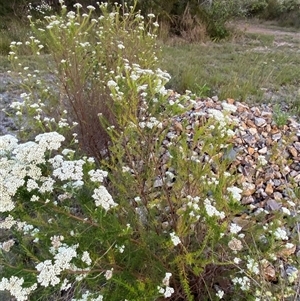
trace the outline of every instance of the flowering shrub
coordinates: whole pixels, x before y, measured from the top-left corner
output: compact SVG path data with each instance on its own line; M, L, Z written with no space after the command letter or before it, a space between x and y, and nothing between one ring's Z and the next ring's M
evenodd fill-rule
M289 217L290 212L287 208L270 222L260 223L268 216L269 212L260 212L257 220L245 219L242 224L235 216L241 215L244 209L240 204L242 190L235 186L236 179L228 171L229 164L220 155L229 145L230 138L235 132L226 114L209 110L210 119L203 125L195 124L191 136L183 132L170 131L170 124L160 121L161 114L127 126L121 135L110 129L113 144L110 150L113 155L110 160L102 161L109 172L96 167L94 159L86 157L78 158L72 149L60 149L65 137L55 132L37 135L34 142L19 143L15 137L8 135L0 137L1 183L1 230L8 234L2 237L1 248L1 263L4 275L0 282L0 290L7 290L18 300L50 296L57 299L60 294L69 300L118 300L122 295L128 300L159 300L160 296L174 300L231 299L240 300L275 300L280 296L289 296L295 293L293 286L297 277L297 269L291 267L287 279L282 278L279 286L266 281L268 266L270 279L275 282L279 276L270 267L296 247L288 241L287 232L279 217L283 214ZM167 111L179 106L186 96L167 102L167 94L164 98ZM288 284L282 294L282 284L285 280ZM197 147L201 148L201 153L194 152ZM248 295L255 289L254 295Z
M297 208L295 196L291 196L289 202L279 210L271 213L262 209L251 215L251 206L243 206L240 201L244 191L237 185L240 181L228 152L232 147L232 140L240 126L230 114L237 110L236 106L222 103L222 109L195 110L197 101L192 94L180 95L165 89L164 84L169 80L169 75L153 65L123 57L125 47L120 46L115 49L117 65L100 80L89 68L90 60L82 61L80 77L82 90L74 88L73 69L64 69L65 64L72 67L80 57L73 61L54 56L65 73L61 82L68 85L57 104L58 116L65 114L62 110L69 109L67 99L76 101L77 94L94 95L101 90L110 100L113 122L95 111L110 142L106 147L97 145L96 152L106 152L110 156L98 156L98 160L82 155L72 147L65 148L65 137L51 128L60 129L60 119L57 126L44 115L51 103L35 100L45 96L52 88L40 90L38 79L27 75L24 79L32 93L24 95L24 103L13 104L17 109L22 106L29 112L33 109L39 125L48 132L36 135L27 142L19 142L15 137L8 135L0 137L1 244L0 249L0 266L1 270L0 291L7 291L18 300L115 300L239 300L277 300L297 296L298 267L295 253L298 230L289 233L289 225L297 224ZM62 26L64 18L49 27L65 33L76 32L77 25L71 22L80 17L91 29L97 22L91 20L93 8L89 7L90 15L67 13L65 17L71 25ZM99 129L100 123L94 124L95 119L87 118L81 110L83 127ZM84 52L83 47L67 48L72 41L68 39L63 52L72 55L77 48ZM39 55L40 42L32 38ZM263 168L266 160L261 156L259 168ZM12 50L11 57L17 62L16 52ZM139 35L133 35L133 41L139 43ZM115 15L108 14L115 22L119 21ZM78 29L78 37L86 36ZM13 49L17 49L18 43L13 43ZM38 130L33 123L33 132ZM90 98L79 98L88 102ZM82 137L83 150L85 141Z
M156 69L156 29L158 25L151 14L146 21L134 8L115 6L112 12L108 10L107 4L103 3L96 9L101 11L100 16L95 13L96 7L89 5L84 11L80 3L76 3L73 11L67 11L66 6L62 4L61 15L48 15L40 20L34 20L30 15L32 34L26 44L39 63L39 68L34 69L19 62L18 53L22 43L12 42L9 56L15 69L19 71L26 93L22 94L23 102L14 104L19 109L17 114L29 116L26 125L28 130L29 122L33 123L31 133L34 137L34 129L38 128L43 131L57 131L66 135L66 129L76 127L76 133L82 149L87 153L92 155L97 159L101 159L109 140L106 130L99 122L99 114L109 124L118 127L116 114L120 112L114 106L120 106L120 101L116 102L112 101L107 83L113 78L118 76L128 88L127 93L128 101L133 114L138 112L136 95L130 95L129 81L134 82L135 78L143 77L138 69ZM44 51L50 55L48 63L41 55ZM134 68L137 74L132 74L128 67ZM20 124L21 130L24 125ZM141 78L140 83L145 79Z

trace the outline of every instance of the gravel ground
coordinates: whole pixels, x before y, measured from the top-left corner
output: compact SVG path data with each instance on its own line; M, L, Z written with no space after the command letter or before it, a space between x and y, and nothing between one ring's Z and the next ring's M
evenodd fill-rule
M0 75L0 135L4 135L10 133L14 133L17 129L13 117L12 119L13 113L9 106L12 102L17 101L21 101L20 95L21 91L19 82L14 78L7 73L2 72ZM10 113L12 114L10 117Z

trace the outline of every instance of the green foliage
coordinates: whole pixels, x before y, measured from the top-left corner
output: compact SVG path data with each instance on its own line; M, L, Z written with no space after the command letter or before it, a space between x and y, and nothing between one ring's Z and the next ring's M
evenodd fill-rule
M244 8L246 10L246 14L249 16L256 16L263 13L268 6L268 1L266 0L252 0L250 1L245 1Z
M0 16L2 17L10 15L19 16L20 18L24 12L24 8L26 8L26 4L28 4L28 1L26 0L18 0L12 1L4 0L0 2Z
M300 18L300 5L298 0L266 0L262 1L252 0L250 1L245 1L243 5L247 15L254 16L264 19L269 20L274 20L278 21L280 25L294 27L299 28L300 24L299 20Z
M273 117L275 122L278 127L283 127L281 126L287 125L288 120L289 116L289 114L287 112L283 111L281 107L278 105L277 104L274 108L274 110Z

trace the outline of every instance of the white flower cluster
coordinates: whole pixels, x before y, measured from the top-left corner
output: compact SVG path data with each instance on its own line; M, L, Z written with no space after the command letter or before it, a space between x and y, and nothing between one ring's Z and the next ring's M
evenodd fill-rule
M251 273L255 273L253 274L258 275L259 273L260 272L258 263L256 262L255 261L253 258L248 257L247 262L247 268L250 272Z
M221 212L217 210L215 206L211 203L213 203L210 199L206 198L204 201L205 208L208 215L209 216L211 217L216 216L220 218L220 219L224 219L225 218L225 214L222 210Z
M100 206L107 211L112 208L116 207L118 204L114 202L113 198L112 197L104 186L100 185L99 187L94 189L94 193L92 196L95 201L95 205L98 207Z
M102 183L105 177L106 179L107 175L109 174L105 171L98 169L96 170L92 170L88 172L89 176L90 176L90 180L93 182L98 182Z
M227 190L232 196L233 200L237 202L239 202L241 199L243 190L242 190L239 188L234 186L232 187L228 187Z
M91 259L88 251L84 251L82 255L81 260L89 266L91 265L92 261Z
M170 75L166 72L158 68L155 71L150 69L143 69L139 64L133 63L131 66L126 59L124 67L126 76L119 74L113 78L107 81L107 86L112 91L111 95L114 100L118 101L122 100L126 92L121 90L121 86L123 86L118 84L119 81L132 81L132 85L136 90L144 98L148 95L147 91L151 88L151 95L153 92L165 95L169 92L165 89L165 85L170 79ZM148 85L147 82L151 82ZM125 89L127 87L123 85Z
M111 268L110 270L106 270L106 272L104 274L105 279L107 280L111 279L113 275L113 270L115 269Z
M53 166L54 169L53 174L56 177L61 180L73 180L78 181L82 180L83 174L83 166L85 163L85 161L81 159L79 160L70 161L68 160L64 160L63 156L57 154L54 158L50 158L49 161Z
M187 207L191 209L190 213L188 214L192 217L196 217L196 220L199 220L200 218L199 212L200 210L199 204L200 198L198 196L194 197L193 197L189 195L187 197L188 202L187 203Z
M229 233L235 234L239 233L242 229L243 228L234 223L231 223L229 231L231 232Z
M39 143L39 147L40 147L44 150L58 150L61 145L61 141L62 143L65 139L64 136L61 135L56 132L49 132L51 133L46 133L40 134L36 136L35 141Z
M50 251L53 255L54 254L56 249L58 249L61 245L62 247L62 241L64 240L64 236L60 235L55 235L50 238L52 247L54 249L50 249Z
M9 240L2 243L0 243L0 249L1 249L6 252L9 252L11 248L15 243L16 242L12 239Z
M230 121L228 117L225 115L224 115L222 111L215 109L208 109L208 114L209 112L210 117L214 118L217 122L218 121L221 128L225 128Z
M21 144L17 144L18 140L14 137L10 135L0 136L0 163L1 167L0 174L0 191L1 195L0 212L7 212L13 210L15 206L12 198L16 193L19 187L23 186L25 183L25 177L29 177L31 181L29 181L28 186L29 189L33 189L37 188L36 181L41 180L42 173L41 169L37 165L45 162L45 152L48 150L56 150L60 147L61 143L65 138L61 135L57 133L47 133L36 136L36 142L29 142Z
M48 287L49 285L53 286L57 285L60 281L59 277L62 271L72 268L71 263L70 263L72 259L77 257L77 253L76 250L77 246L68 247L62 246L57 249L57 252L54 257L54 265L51 260L46 260L38 264L36 268L39 273L37 277L37 281L43 286Z
M17 221L15 221L13 217L10 215L5 218L5 219L0 221L0 229L11 229L15 224L16 226Z
M222 106L224 111L231 112L235 112L237 111L237 107L235 105L227 103L228 102L222 102Z
M268 163L268 162L265 157L266 156L260 155L259 155L257 159L258 163L259 164L263 166L267 165Z
M222 138L223 137L226 135L226 136L231 137L235 135L235 132L228 128L228 125L232 123L232 120L226 115L223 112L216 109L208 109L209 116L216 120L218 124L218 126L216 127L213 125L210 126L211 129L217 128L219 130ZM229 107L225 107L228 109L227 111L229 110ZM234 110L232 109L230 109L230 110Z
M1 279L0 284L0 291L5 291L5 290L9 291L12 296L16 298L17 301L23 301L28 300L29 294L37 288L37 284L32 285L31 287L27 287L27 288L22 287L24 280L23 278L19 278L15 276L11 276L10 279L4 278Z
M174 246L176 246L181 243L181 241L179 237L174 233L176 232L172 232L171 234L170 232L171 240Z
M160 128L162 128L162 123L159 121L154 117L150 117L149 121L145 121L139 122L139 124L140 128L145 129L143 128L147 128L151 129L155 127Z
M224 295L224 291L222 290L218 290L216 294L216 296L220 299L222 299Z
M239 285L241 289L241 290L246 291L250 289L250 279L246 276L242 276L244 277L236 277L232 279L233 284L235 285Z
M169 298L174 292L174 288L170 287L169 284L170 278L172 275L172 273L166 273L164 278L162 282L162 286L158 286L157 288L160 294L163 294L165 298Z
M287 240L290 238L288 238L286 230L282 228L279 227L275 230L274 235L277 240Z

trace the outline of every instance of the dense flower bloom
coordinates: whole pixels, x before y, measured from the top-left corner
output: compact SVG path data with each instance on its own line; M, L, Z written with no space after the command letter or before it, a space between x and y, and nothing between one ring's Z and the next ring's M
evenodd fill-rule
M95 205L98 207L100 206L107 211L112 208L116 207L117 205L118 204L114 202L112 197L104 186L100 185L99 188L94 189L94 193L92 196L95 201Z
M26 288L23 288L22 286L24 282L24 278L19 278L15 276L11 276L10 279L4 278L1 279L0 284L0 291L4 291L5 290L9 291L11 295L15 297L17 301L23 301L28 300L29 294L37 288L37 285L35 284L30 287Z

